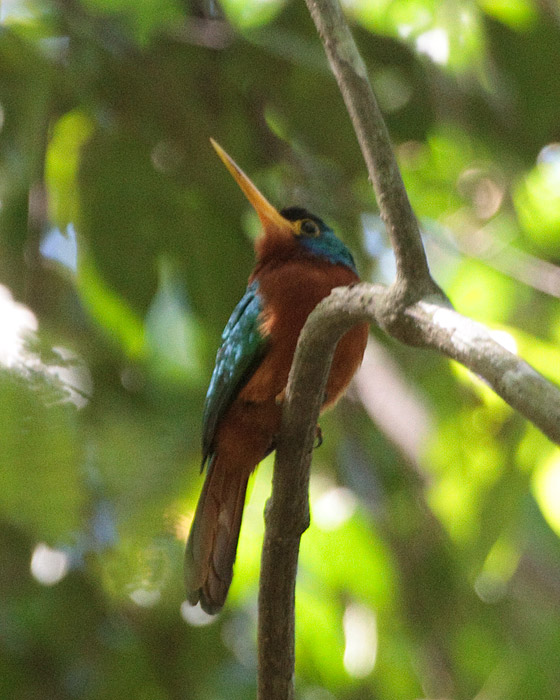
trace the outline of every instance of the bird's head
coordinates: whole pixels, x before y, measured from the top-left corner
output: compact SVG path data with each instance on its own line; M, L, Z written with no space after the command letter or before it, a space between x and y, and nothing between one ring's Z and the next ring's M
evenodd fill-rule
M335 264L342 264L356 272L354 260L349 250L324 221L301 207L290 207L278 211L264 196L235 162L212 138L211 143L255 210L262 224L262 235L255 243L257 259L261 260L266 256L302 253L321 258Z

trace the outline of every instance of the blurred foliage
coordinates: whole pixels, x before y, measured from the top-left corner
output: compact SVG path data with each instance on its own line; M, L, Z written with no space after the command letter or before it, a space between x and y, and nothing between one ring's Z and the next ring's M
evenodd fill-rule
M9 0L0 9L0 476L0 697L22 699L242 699L254 697L257 584L263 505L269 491L271 459L258 470L248 502L232 591L222 615L211 621L183 603L182 561L185 538L201 484L199 473L201 408L221 330L243 288L251 267L255 217L208 144L210 135L219 140L276 204L303 204L329 220L355 252L364 279L389 282L395 268L350 123L303 2L250 0ZM315 454L311 493L313 524L303 540L298 585L297 689L301 700L451 698L541 700L557 698L560 680L560 452L467 371L435 355L400 346L374 329L368 360L348 398L321 422L326 444ZM560 119L560 11L556 2L531 0L344 0L388 124L414 207L421 219L433 273L460 311L486 323L548 377L560 382Z

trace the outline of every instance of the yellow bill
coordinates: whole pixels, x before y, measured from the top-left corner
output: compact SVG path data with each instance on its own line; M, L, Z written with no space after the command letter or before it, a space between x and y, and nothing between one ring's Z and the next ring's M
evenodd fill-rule
M272 228L280 231L288 229L292 231L294 227L292 222L286 219L277 211L257 188L243 171L225 151L214 139L210 138L212 145L247 198L255 210L263 226L265 233Z

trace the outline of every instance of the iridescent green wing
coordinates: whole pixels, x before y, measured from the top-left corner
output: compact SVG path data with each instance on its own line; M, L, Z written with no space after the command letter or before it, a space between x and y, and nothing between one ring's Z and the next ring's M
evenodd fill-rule
M218 351L214 368L205 402L203 418L203 466L207 459L212 456L215 433L222 417L237 394L254 372L265 352L267 342L260 330L259 316L262 311L262 301L258 289L258 282L254 281L247 289L243 297L234 310L223 332L221 345Z

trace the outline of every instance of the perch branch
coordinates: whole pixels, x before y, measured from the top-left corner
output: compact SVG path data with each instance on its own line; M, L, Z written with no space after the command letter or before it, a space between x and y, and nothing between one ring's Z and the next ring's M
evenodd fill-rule
M456 313L430 275L420 233L395 160L388 133L367 77L367 73L337 0L306 0L350 114L396 257L397 273L395 283L388 288L377 285L364 284L334 290L311 314L300 336L287 387L281 430L278 440L271 498L267 506L259 595L258 663L258 700L290 700L294 699L295 631L295 585L300 539L309 523L308 489L310 464L317 421L333 354L338 340L356 323L366 321L376 324L393 337L411 346L433 349L463 364L481 377L507 402L535 424L552 440L560 444L560 391L526 363L497 343L485 327Z
M340 337L358 322L369 321L385 329L394 337L410 345L435 350L463 364L486 381L505 401L532 422L554 442L560 444L560 390L522 360L495 341L486 327L463 316L439 301L421 300L411 305L395 319L393 309L396 302L394 289L363 283L350 288L338 288L313 311L301 333L289 380L274 470L272 497L266 510L266 529L262 555L259 605L259 700L293 699L295 583L300 539L309 523L308 496L309 471L317 421L333 354Z
M485 380L504 400L537 426L553 441L560 444L560 391L525 362L495 341L486 327L463 316L439 301L423 300L411 305L395 319L394 315L395 293L393 289L364 283L350 288L337 288L311 314L301 334L289 379L274 472L272 497L267 507L265 540L263 547L259 604L259 699L293 698L295 582L300 538L309 523L308 496L309 471L317 421L334 350L340 337L356 323L366 321L376 324L409 345L435 350L463 364Z

